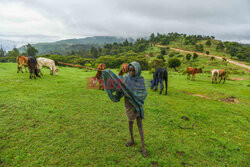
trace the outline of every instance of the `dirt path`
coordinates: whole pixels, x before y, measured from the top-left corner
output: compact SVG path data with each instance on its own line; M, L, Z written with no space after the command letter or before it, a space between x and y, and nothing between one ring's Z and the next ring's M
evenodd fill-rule
M214 57L218 59L221 59L222 61L223 57L215 55L210 55L209 53L209 55L199 52L190 51L176 48L168 47L171 49L177 51L188 53L192 54L193 53L197 53L199 55L205 56ZM239 66L249 69L246 71L250 72L250 66L249 66L245 64L230 60L231 59L226 58L228 63L234 64L238 66ZM169 46L161 45L157 45L155 46L162 47L167 47Z

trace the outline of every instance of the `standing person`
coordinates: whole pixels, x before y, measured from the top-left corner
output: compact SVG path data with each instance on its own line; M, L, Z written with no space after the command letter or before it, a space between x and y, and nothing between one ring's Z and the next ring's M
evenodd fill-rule
M137 121L137 125L138 127L141 140L141 146L142 154L145 158L148 154L145 147L144 140L144 134L143 129L142 120L144 117L144 111L143 107L147 94L147 90L146 90L144 78L141 75L141 67L139 63L134 61L128 65L128 72L129 73L124 76L124 82L114 82L120 79L111 71L109 70L104 70L102 76L104 80L104 84L106 88L106 92L107 92L111 100L117 102L124 96L124 100L125 110L128 120L129 124L129 130L131 139L126 144L127 147L132 146L134 143L133 129L133 125L135 118ZM116 94L112 94L115 90Z

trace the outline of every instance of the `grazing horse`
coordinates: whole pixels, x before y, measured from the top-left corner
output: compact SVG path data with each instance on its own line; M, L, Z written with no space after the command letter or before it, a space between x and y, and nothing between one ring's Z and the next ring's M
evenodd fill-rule
M160 93L161 95L164 87L164 86L162 82L165 81L165 85L166 89L165 91L165 95L167 95L168 81L168 73L166 69L167 68L156 68L156 69L153 75L153 80L149 81L151 82L151 89L154 89L155 86L155 91L157 91L159 82L161 86Z
M124 63L123 62L122 67L118 75L121 76L122 76L126 73L128 73L128 65L130 64L126 63Z
M23 74L22 67L23 65L25 68L26 73L27 71L26 67L28 67L27 63L28 61L28 57L23 56L19 55L16 60L17 62L18 68L17 72L18 74L20 70Z
M188 67L187 70L187 79L190 79L190 75L192 74L192 78L194 81L195 77L195 74L200 73L202 73L202 69L200 68L196 68Z
M94 85L98 82L97 81L99 82L99 89L105 90L104 89L104 85L103 81L101 77L102 77L102 70L105 70L106 69L106 65L102 63L103 64L99 64L97 68L98 71L97 72L95 77L92 77L92 83L90 84Z
M40 71L38 71L36 58L33 56L29 56L28 59L28 64L27 62L30 74L30 78L31 80L33 76L35 80L37 76L38 77L39 77L41 76L37 73Z

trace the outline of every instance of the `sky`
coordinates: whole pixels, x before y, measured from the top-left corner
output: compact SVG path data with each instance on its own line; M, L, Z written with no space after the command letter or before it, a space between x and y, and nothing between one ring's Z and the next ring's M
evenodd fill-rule
M221 40L237 41L243 43L250 43L250 0L68 0L0 0L0 39L6 39L18 41L35 42L47 42L71 38L79 38L91 36L110 36L135 37L145 37L158 32L164 34L171 32L202 35L212 35Z

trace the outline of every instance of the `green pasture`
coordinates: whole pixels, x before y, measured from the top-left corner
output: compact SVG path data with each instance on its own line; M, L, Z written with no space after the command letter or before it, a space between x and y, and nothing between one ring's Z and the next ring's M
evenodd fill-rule
M249 142L250 86L250 77L248 73L243 75L233 74L228 76L232 78L240 78L244 80L226 80L226 84L212 84L210 73L197 74L195 81L187 80L185 74L169 71L169 87L167 97L148 89L148 96L145 102L145 118L143 122L146 148L149 154L148 158L143 158L140 151L140 137L135 123L134 131L136 145L128 148L124 145L130 139L127 119L125 114L123 98L119 103L112 102L104 91L87 88L87 78L94 76L96 72L67 67L59 67L59 76L51 76L48 69L43 69L44 77L30 80L28 73L16 73L16 63L0 63L0 166L105 166L228 166L249 166L250 160ZM152 74L144 70L142 74L146 80L152 79ZM118 69L113 71L118 73ZM230 102L230 98L235 100Z

